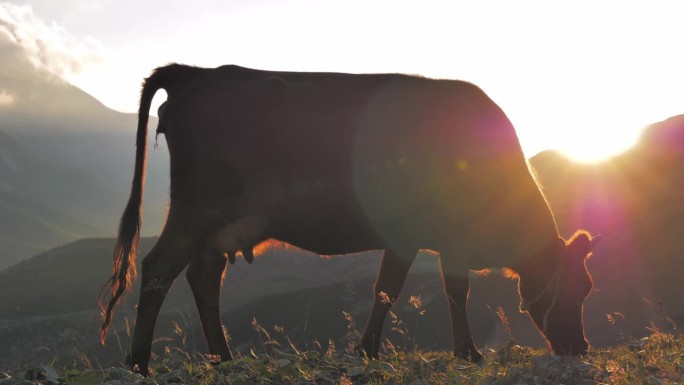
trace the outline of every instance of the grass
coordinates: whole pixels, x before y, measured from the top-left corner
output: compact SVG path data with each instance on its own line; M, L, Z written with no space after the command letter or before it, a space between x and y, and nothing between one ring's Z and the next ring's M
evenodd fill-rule
M307 349L295 346L282 326L264 327L255 318L251 323L259 343L247 353L238 355L234 361L218 362L217 358L197 353L181 325L175 324L175 338L182 343L167 345L159 355L152 356L153 377L145 378L120 367L105 369L96 367L82 354L65 365L55 361L51 364L12 370L6 373L0 372L0 385L32 384L59 385L78 385L101 384L113 385L136 384L158 385L167 384L196 384L200 385L293 384L353 385L358 384L461 384L484 385L553 384L642 384L650 385L684 384L684 335L674 328L673 333L665 333L653 325L650 336L605 349L593 349L584 357L558 357L543 349L524 347L517 344L508 332L506 342L496 349L486 349L484 363L480 366L455 358L450 352L422 351L417 348L412 338L414 331L407 329L400 316L419 317L423 314L420 297L413 296L410 300L411 312L399 315L398 310L390 312L391 329L389 334L397 341L384 340L383 351L379 360L369 360L355 353L354 343L359 337L353 318L347 313L342 314L348 323L348 341L313 342ZM499 308L497 314L503 327L508 329L506 314Z
M497 384L684 384L684 336L655 331L648 337L611 348L593 350L583 358L553 356L545 350L522 347L510 340L498 349L485 351L486 361L481 367L455 358L449 352L397 351L386 351L380 360L370 360L336 350L333 344L320 345L313 350L301 351L288 344L281 333L281 342L265 340L263 346L266 352L258 353L253 349L251 353L229 362L216 363L209 357L189 353L181 349L168 349L154 360L155 377L145 378L121 368L101 370L53 369L48 367L26 368L6 373L11 377L28 380L33 383L48 384L191 384L209 385L214 384L450 384L492 385Z

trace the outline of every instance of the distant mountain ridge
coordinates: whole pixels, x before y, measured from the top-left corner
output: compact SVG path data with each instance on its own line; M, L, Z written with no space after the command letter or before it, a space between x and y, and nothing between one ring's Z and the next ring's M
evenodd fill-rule
M0 94L5 95L5 101L0 106L0 230L0 270L41 251L84 237L111 236L115 234L119 216L127 200L133 168L136 119L135 114L124 114L108 109L96 99L53 74L32 65L21 48L0 33L0 44L3 48L3 55L0 59ZM149 173L146 198L145 234L158 234L163 223L165 202L168 196L168 155L161 137L159 151L150 150ZM131 89L131 98L137 98L139 90ZM150 124L153 128L157 121L152 118Z
M13 134L15 131L45 133L45 128L49 131L69 131L86 127L96 131L114 126L111 122L120 119L121 114L107 108L95 98L45 69L36 67L28 58L24 49L4 34L0 34L0 44L3 54L0 58L0 92L10 96L12 102L6 105L0 105L3 125ZM118 126L119 130L125 126Z

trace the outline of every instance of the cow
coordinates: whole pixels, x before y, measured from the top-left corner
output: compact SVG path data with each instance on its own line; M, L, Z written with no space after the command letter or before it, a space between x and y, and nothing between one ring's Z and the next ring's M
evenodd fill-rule
M174 279L187 267L186 276L193 293L210 353L224 360L232 359L219 315L219 297L227 260L233 263L240 253L251 264L255 246L275 240L321 254L342 254L373 250L384 250L374 289L375 299L358 350L372 359L378 357L383 322L419 249L437 251L452 322L453 354L477 362L484 358L472 339L465 311L469 290L468 271L502 266L517 277L522 311L527 311L555 354L580 355L589 349L582 324L583 303L594 286L585 264L597 239L582 230L566 241L560 236L552 213L528 167L513 126L502 110L481 89L467 82L397 74L354 74L263 71L230 65L210 69L174 64L158 68L143 83L138 119L135 167L130 198L121 218L112 274L102 299L103 322L100 334L103 344L115 305L132 283L141 222L149 112L153 95L162 88L169 94L161 109L157 132L165 135L170 153L170 205L167 221L155 246L143 260L140 296L130 354L131 367L148 376L153 332L160 307Z

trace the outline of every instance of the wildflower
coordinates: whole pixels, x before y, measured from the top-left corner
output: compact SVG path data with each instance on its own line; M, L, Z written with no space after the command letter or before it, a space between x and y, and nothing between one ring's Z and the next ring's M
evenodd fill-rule
M380 297L381 301L383 304L394 305L395 301L391 299L387 293L383 292L379 292L378 295Z
M409 302L414 308L419 309L422 307L422 303L421 296L419 295L417 296L413 295L409 297Z

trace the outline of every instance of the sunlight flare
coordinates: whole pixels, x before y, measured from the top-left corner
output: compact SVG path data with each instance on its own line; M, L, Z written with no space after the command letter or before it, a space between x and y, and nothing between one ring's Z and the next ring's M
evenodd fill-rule
M625 122L612 122L598 127L616 127L613 129L599 128L594 125L577 124L572 126L567 125L564 129L552 132L537 130L519 132L519 136L526 155L530 157L545 149L558 151L568 158L579 163L596 163L605 161L628 150L637 143L644 127L639 125L629 124Z
M566 141L558 146L556 149L573 160L580 163L597 163L611 158L624 152L635 145L638 139L638 133L624 132L599 131L594 135L586 137L571 137Z

